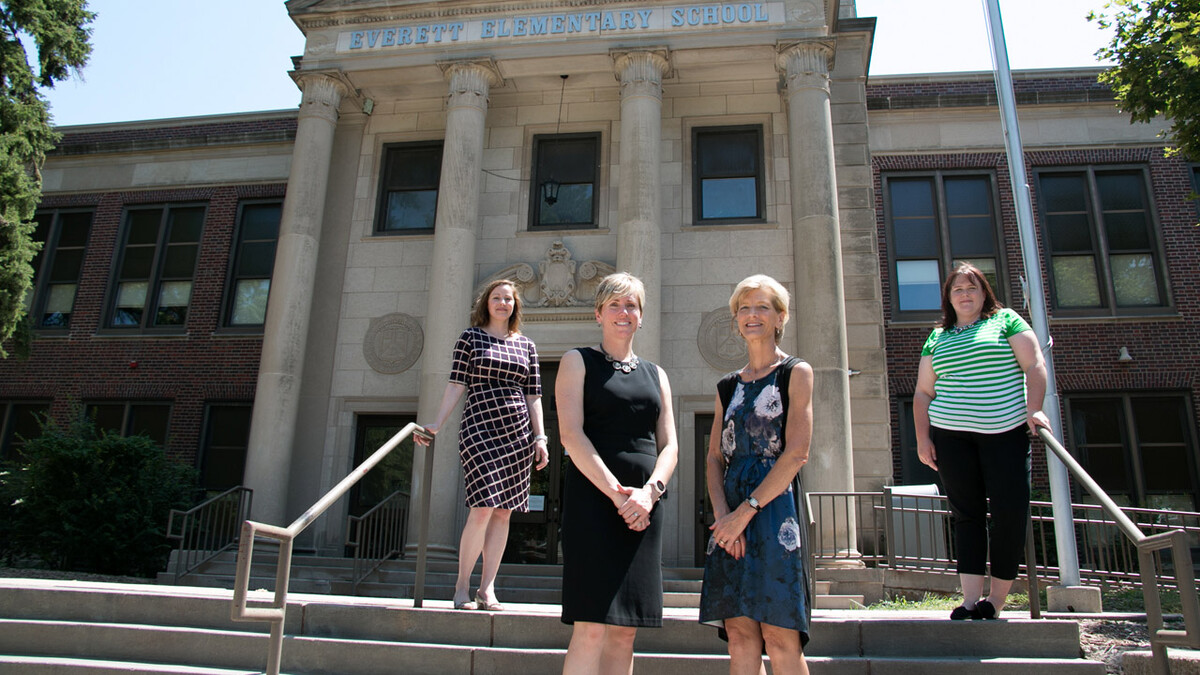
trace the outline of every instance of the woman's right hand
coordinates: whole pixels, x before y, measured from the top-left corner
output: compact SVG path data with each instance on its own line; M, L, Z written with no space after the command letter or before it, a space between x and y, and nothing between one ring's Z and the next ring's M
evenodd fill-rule
M421 425L425 432L432 436L436 436L436 435L441 425L435 424L431 424L427 425ZM429 439L418 433L413 435L415 443L422 446L428 446L430 443Z
M935 471L937 471L937 455L935 446L930 439L918 440L918 446L917 450L919 459L922 463L928 466Z

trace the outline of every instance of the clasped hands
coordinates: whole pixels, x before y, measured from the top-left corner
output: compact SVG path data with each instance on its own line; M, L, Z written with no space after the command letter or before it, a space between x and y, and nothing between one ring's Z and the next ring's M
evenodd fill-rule
M648 487L632 488L621 485L617 489L619 494L613 500L618 509L618 513L625 521L630 530L637 531L643 531L650 525L650 514L654 505L654 499Z
M740 514L740 509L735 509L716 520L709 528L713 532L712 536L716 544L734 558L739 560L745 556L746 550L746 543L745 530L753 513L749 517Z

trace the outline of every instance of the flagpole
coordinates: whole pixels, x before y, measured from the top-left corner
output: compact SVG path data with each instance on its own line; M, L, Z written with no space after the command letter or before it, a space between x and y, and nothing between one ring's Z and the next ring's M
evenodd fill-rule
M1015 200L1032 326L1044 353L1047 375L1047 385L1043 409L1049 419L1055 438L1062 439L1060 404L1056 386L1043 283L1030 194L1020 137L1012 79L998 0L983 0L990 42L1011 184ZM1052 500L1060 579L1061 586L1080 586L1080 577L1067 469L1061 461L1050 453L1046 453Z

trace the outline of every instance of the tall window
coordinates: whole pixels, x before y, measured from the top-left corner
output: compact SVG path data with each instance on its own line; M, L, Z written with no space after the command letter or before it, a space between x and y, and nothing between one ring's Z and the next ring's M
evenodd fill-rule
M47 329L63 329L68 328L73 311L93 215L92 210L82 211L57 211L39 212L35 217L34 240L44 244L32 262L34 273L34 292L31 305L27 307L36 327Z
M442 141L385 145L376 226L376 233L430 233L434 230L443 147Z
M1062 314L1127 314L1159 310L1168 305L1163 265L1147 192L1145 173L1139 169L1104 170L1089 168L1075 171L1042 171L1038 173L1038 196L1048 249L1050 278L1054 308Z
M200 460L201 485L206 491L219 492L242 484L249 439L252 406L248 404L212 404L207 407L204 435Z
M541 135L534 137L533 148L534 156L530 206L531 229L542 228L555 229L597 227L597 168L599 160L600 133L583 133L583 134Z
M281 214L281 203L277 202L262 203L245 203L241 205L235 247L232 258L227 301L226 324L230 326L260 326L264 324L274 262Z
M192 290L205 212L204 206L171 206L127 209L108 327L128 329L169 328L182 329L186 321Z
M696 224L716 224L760 221L764 219L764 190L763 131L761 125L706 128L694 128L692 134L693 160L693 210Z
M23 446L30 439L40 436L39 418L49 412L49 402L16 401L14 402L0 402L0 462L14 461L20 459Z
M1164 394L1148 395L1105 395L1068 397L1069 436L1073 453L1098 484L1119 504L1143 507L1194 511L1200 506L1197 475L1197 459L1190 413L1192 409L1185 396Z
M903 318L923 318L940 311L940 283L957 262L971 262L984 273L998 298L1004 301L1006 288L1003 282L993 179L992 174L965 174L937 172L930 174L896 174L884 176L883 180L888 237L894 283L893 307Z
M144 434L164 448L167 442L170 411L170 404L154 402L96 402L86 404L84 410L85 415L94 421L98 429L117 433L127 437Z

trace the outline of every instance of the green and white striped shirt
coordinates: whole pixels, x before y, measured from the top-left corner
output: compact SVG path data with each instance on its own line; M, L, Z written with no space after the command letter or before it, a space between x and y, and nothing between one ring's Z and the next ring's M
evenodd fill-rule
M1011 336L1031 329L1028 323L1012 309L1003 308L991 316L959 331L946 331L939 327L934 329L922 349L922 356L931 355L935 376L935 396L929 407L929 418L932 425L943 429L984 433L1001 433L1024 423L1026 418L1025 376L1007 339Z

